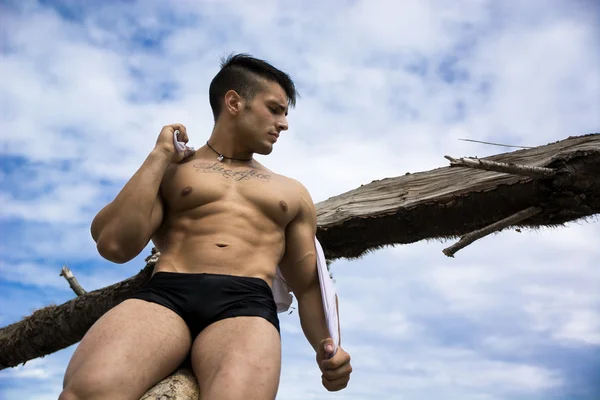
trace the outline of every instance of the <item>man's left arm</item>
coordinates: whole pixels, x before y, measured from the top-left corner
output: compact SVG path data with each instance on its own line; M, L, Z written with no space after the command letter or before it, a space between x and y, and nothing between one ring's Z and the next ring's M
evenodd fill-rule
M318 365L322 372L322 381L325 388L331 391L341 390L347 386L352 369L350 363L350 355L340 347L332 358L333 343L326 322L316 262L315 234L317 226L315 206L308 192L300 183L295 182L298 188L301 206L298 213L286 229L286 244L285 253L279 265L285 279L297 298L300 320L303 331L307 339L315 350Z

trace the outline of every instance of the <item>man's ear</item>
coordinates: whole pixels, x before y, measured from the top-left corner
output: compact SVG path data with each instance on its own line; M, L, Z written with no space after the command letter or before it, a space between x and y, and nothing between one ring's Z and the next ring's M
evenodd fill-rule
M224 101L224 109L232 115L237 115L243 107L243 100L241 96L234 90L230 90L225 94Z

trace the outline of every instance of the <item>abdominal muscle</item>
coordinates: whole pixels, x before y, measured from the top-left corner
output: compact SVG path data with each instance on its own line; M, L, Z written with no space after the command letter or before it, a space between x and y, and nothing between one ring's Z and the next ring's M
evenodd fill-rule
M154 243L161 254L153 272L203 273L221 274L261 278L271 285L276 272L277 265L283 255L285 244L284 229L257 211L250 213L246 210L227 209L199 210L208 206L203 206L178 215L165 218L161 227L153 238Z

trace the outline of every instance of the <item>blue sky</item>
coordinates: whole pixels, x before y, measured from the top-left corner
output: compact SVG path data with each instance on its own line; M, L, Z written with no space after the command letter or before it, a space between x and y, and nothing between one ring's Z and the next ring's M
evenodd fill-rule
M193 146L200 147L209 136L213 123L208 101L208 84L218 70L219 58L233 51L247 52L270 61L294 77L302 97L289 117L290 127L269 157L257 157L269 168L303 182L316 203L371 181L448 165L443 156L485 156L509 149L457 140L461 137L530 147L600 130L600 68L598 6L592 1L399 1L214 1L110 1L94 3L23 0L2 2L0 81L0 325L5 326L46 305L64 303L75 296L58 272L66 262L87 290L104 287L138 273L150 248L125 265L112 265L97 254L88 229L95 212L112 199L145 158L163 125L177 121L186 124ZM357 260L339 260L331 265L339 293L343 346L352 354L354 370L349 388L339 393L329 394L322 387L312 351L301 332L297 314L281 315L284 362L278 399L525 400L593 400L600 389L600 299L600 226L596 218L554 229L501 233L478 241L449 259L441 253L451 242L432 241L383 249ZM75 345L0 374L0 399L57 399L63 374Z

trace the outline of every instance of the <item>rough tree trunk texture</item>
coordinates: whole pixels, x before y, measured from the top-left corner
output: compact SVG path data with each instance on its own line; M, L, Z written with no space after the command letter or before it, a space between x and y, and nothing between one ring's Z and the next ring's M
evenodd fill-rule
M484 160L556 169L558 173L548 178L538 178L459 167L448 167L376 181L317 204L318 237L328 258L354 258L387 245L406 244L428 239L444 239L457 237L482 228L532 206L539 206L544 209L541 213L517 225L523 227L557 226L564 223L600 213L600 134L593 134L568 139L544 146L487 157Z
M0 329L0 370L8 367L12 367L38 357L53 353L80 341L85 333L104 313L124 300L128 297L150 278L154 264L149 262L146 267L133 277L101 289L89 292L73 299L59 306L51 305L35 311L32 315L16 323Z
M186 364L154 386L143 395L139 400L198 400L199 396L199 389L197 380L194 375L189 364Z
M376 181L317 204L318 226L317 236L329 260L340 258L354 258L387 245L406 244L426 239L452 238L482 229L531 207L539 207L542 211L514 226L525 227L558 226L566 222L588 217L600 213L600 134L592 134L568 139L544 146L488 157L483 160L555 169L556 174L546 177L532 177L453 166ZM59 306L48 306L19 321L0 330L0 370L52 353L78 342L100 316L126 298L149 279L155 260L151 260L138 275L111 286L84 294ZM184 368L149 391L144 400L158 399L178 391L182 393L197 393L197 386L188 369ZM188 399L182 394L169 398Z

